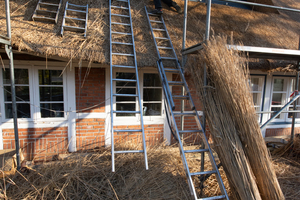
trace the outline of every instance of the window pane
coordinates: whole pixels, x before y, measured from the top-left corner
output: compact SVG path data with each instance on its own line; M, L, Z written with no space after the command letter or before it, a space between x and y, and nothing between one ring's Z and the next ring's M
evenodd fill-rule
M272 105L282 105L283 104L282 101L283 94L281 93L273 93L272 101Z
M41 108L41 117L45 118L50 117L64 117L64 112L53 112L56 111L64 111L64 104L62 103L42 103L40 104ZM55 111L50 111L50 110L54 110Z
M39 70L39 85L62 85L63 83L63 77L61 76L62 70Z
M143 110L144 110L143 114L146 116L153 116L157 115L155 116L161 115L161 103L144 103L143 106Z
M29 84L28 69L14 69L15 83L16 84ZM10 69L8 68L6 68L4 72L3 70L3 83L6 84L11 84L10 77Z
M20 103L16 104L17 106L17 118L31 118L30 109L30 105L25 103ZM6 105L5 103L5 116L8 120L8 118L13 118L12 109L12 105L11 103L7 103Z
M160 79L158 75L159 74L144 74L144 87L150 86L155 87L161 87L161 84Z
M251 78L251 85L250 83L252 91L261 91L261 88L259 84L259 78Z
M273 91L283 91L284 85L284 79L274 79L274 84Z
M134 111L136 110L135 106L136 108L136 104L134 103L117 103L116 106L116 110L121 111ZM135 116L135 114L133 113L117 113L116 116Z
M278 111L282 108L277 107L273 107L272 109L271 107L271 111ZM276 119L283 118L283 115L285 114L281 114L277 116ZM271 116L272 117L277 113L272 113Z
M23 101L30 101L29 92L29 86L15 86L16 95L16 99L17 103L19 101L25 100ZM11 87L9 86L5 86L4 89L4 97L5 101L12 101L11 94ZM22 99L19 99L20 98Z
M136 77L135 73L129 73L117 72L116 74L116 78L119 79L131 79L135 80L136 78ZM136 86L136 82L129 82L121 81L117 81L116 84L116 86Z
M40 101L63 101L63 87L40 87Z
M162 90L160 89L150 89L146 88L145 90L144 88L143 99L145 101L161 101L162 99Z
M259 93L252 93L253 97L253 102L255 106L260 106L261 104L261 94Z
M120 94L136 94L136 88L116 88L117 93ZM136 97L127 97L117 96L116 99L116 101L136 101Z

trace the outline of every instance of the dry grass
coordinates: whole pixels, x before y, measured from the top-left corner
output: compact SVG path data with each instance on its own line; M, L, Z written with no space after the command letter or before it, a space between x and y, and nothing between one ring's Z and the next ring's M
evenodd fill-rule
M262 199L282 199L284 198L280 188L266 147L262 136L255 112L248 82L249 73L245 63L245 59L241 58L238 53L227 49L226 45L228 41L223 37L217 37L210 39L199 56L198 63L191 67L190 71L194 79L199 96L204 103L204 112L206 113L209 126L219 155L231 184L231 187L235 189L239 194L240 199L251 199L255 196L259 196L258 189ZM208 86L204 89L203 85L203 67L206 63L207 69ZM239 176L235 175L240 172Z
M116 164L116 173L111 173L111 162L110 149L102 149L92 153L74 154L65 160L48 163L38 166L33 170L29 170L13 178L13 182L7 190L1 190L5 194L7 199L179 199L193 199L190 193L185 177L183 166L181 162L181 158L177 147L165 147L161 145L148 150L149 170L145 170L143 154L134 154L118 155L115 160ZM214 195L218 194L215 177L210 177L206 182L205 195ZM188 158L192 170L199 168L196 158L192 156ZM5 188L4 182L1 182L1 187ZM128 148L128 146L123 145L122 148ZM225 180L225 185L229 188ZM11 181L7 180L6 184ZM224 172L221 173L224 177ZM128 145L132 148L132 145Z

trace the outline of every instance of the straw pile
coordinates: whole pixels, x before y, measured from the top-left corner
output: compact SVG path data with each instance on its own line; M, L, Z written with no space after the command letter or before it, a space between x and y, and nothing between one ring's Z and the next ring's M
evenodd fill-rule
M226 45L227 43L226 38L222 37L216 37L209 41L197 59L197 64L189 69L196 85L197 91L205 106L203 111L207 114L207 119L217 151L222 162L229 180L231 188L237 192L240 199L253 199L253 197L260 199L257 189L258 189L262 199L284 199L284 198L271 163L270 158L261 133L257 120L248 83L248 72L243 59L241 59L238 53L227 49ZM206 63L207 69L208 86L204 89L203 84L203 67ZM256 187L254 180L256 180Z
M111 160L110 149L101 149L91 153L73 154L68 159L61 161L57 161L41 165L33 170L29 170L13 178L13 181L6 179L6 183L3 181L0 182L0 188L2 188L2 194L6 195L6 199L118 199L171 199L186 200L193 199L189 190L179 152L178 147L170 147L159 146L148 150L149 171L145 171L144 158L142 154L118 154L115 161L116 165L116 173L111 173ZM215 191L216 183L216 179L210 177L208 181L209 185L205 190L205 195L209 195ZM7 190L3 190L8 182L13 182ZM190 164L192 168L199 168L199 166ZM190 161L196 158L189 158ZM130 149L133 149L131 144ZM129 146L124 147L129 149Z

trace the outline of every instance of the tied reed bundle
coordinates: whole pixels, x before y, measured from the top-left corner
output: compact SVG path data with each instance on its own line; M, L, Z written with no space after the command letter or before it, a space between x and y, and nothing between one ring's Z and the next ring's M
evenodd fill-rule
M200 53L198 63L194 66L190 68L191 73L197 86L197 91L205 105L204 109L216 148L222 162L231 186L238 194L240 199L285 199L279 185L266 147L257 120L248 82L248 70L245 64L245 60L239 56L237 52L227 49L226 37L215 37L209 41L202 52ZM208 86L203 89L203 67L206 63L207 69ZM259 197L260 192L261 198Z

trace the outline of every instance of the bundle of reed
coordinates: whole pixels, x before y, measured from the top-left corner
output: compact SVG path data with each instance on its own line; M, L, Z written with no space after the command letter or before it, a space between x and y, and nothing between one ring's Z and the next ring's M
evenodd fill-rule
M196 85L197 91L204 104L204 109L216 148L224 167L232 189L237 191L241 199L259 199L258 196L257 186L262 199L284 199L284 197L273 169L269 155L263 139L257 119L248 82L248 70L244 59L235 51L227 49L227 38L218 36L210 40L201 52L197 59L197 64L189 69ZM207 65L207 72L208 86L203 88L203 67ZM243 193L246 188L251 196ZM256 187L253 180L256 180ZM241 195L248 195L246 198Z

